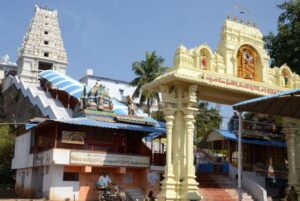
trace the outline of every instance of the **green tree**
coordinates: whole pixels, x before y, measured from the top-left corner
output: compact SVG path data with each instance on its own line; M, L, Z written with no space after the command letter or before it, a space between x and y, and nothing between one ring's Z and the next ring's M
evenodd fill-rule
M160 107L160 109L156 111L151 113L151 117L157 120L158 121L164 122L165 121L163 111Z
M198 104L198 112L199 112L196 116L196 121L195 125L197 134L197 139L200 139L204 137L207 132L213 129L218 129L220 126L222 122L222 118L219 113L219 111L215 108L208 108L209 104L210 103L206 102L200 101Z
M283 11L278 19L277 31L278 31L277 35L271 32L266 36L264 38L265 43L265 47L268 51L270 55L271 59L271 66L280 66L285 63L294 71L298 74L300 74L300 13L300 0L289 0L277 6Z
M14 172L15 171L11 170L11 162L13 157L14 149L14 145L15 137L9 133L9 126L0 126L0 179L0 183L5 184L13 184L14 182L13 175L14 177Z
M152 52L146 52L146 59L141 61L137 61L132 64L132 69L137 77L129 83L133 86L137 86L133 94L133 98L139 98L140 96L140 105L144 105L146 102L146 105L148 116L150 116L150 109L156 99L158 105L160 102L159 93L151 91L142 88L144 84L149 83L159 76L163 74L166 68L162 67L164 60L161 56L157 56L155 51Z

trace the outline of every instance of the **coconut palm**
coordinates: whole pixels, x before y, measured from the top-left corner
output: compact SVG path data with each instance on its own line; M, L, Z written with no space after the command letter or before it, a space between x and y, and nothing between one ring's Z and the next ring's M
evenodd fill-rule
M149 91L142 88L144 84L149 83L159 76L163 74L166 68L162 67L164 60L161 56L157 56L155 51L152 52L146 52L146 59L141 61L135 61L132 65L132 69L137 77L131 81L131 85L136 87L136 88L133 94L133 98L140 98L140 105L144 105L146 102L146 107L148 115L149 117L150 115L150 108L156 100L158 105L160 102L159 94L156 92Z

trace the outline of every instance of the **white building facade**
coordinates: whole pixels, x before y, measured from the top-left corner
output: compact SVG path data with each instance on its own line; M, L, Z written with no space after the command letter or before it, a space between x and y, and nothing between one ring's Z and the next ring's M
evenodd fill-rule
M12 169L16 169L16 183L15 188L17 193L25 197L31 197L34 195L37 197L46 197L50 200L64 200L69 197L72 200L79 200L79 181L65 181L63 176L64 172L64 165L69 164L69 160L70 150L56 149L52 149L48 151L37 154L30 153L30 149L32 144L33 134L29 130L27 133L16 138L15 154L12 163Z
M126 97L128 96L132 96L136 87L130 86L130 82L114 79L98 76L93 75L93 70L91 69L87 69L86 71L86 75L82 77L79 81L84 84L90 88L94 86L96 82L106 87L109 91L110 96L114 98L119 101L123 102L126 101ZM135 103L139 103L139 99L134 99Z

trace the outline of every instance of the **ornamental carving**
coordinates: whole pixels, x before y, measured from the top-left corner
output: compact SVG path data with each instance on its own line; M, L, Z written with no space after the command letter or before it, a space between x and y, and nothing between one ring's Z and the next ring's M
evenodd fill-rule
M249 45L245 45L241 47L240 48L237 55L238 67L238 77L251 80L257 80L257 58L257 54L254 49L250 46Z
M81 107L84 109L90 109L106 111L112 111L113 107L112 101L110 96L109 95L108 89L104 86L96 82L92 88L87 92L87 90L86 86L84 86L83 95L81 98Z
M136 110L135 105L131 97L131 96L128 95L126 98L128 109L128 115L131 116L137 115L135 113L135 108Z

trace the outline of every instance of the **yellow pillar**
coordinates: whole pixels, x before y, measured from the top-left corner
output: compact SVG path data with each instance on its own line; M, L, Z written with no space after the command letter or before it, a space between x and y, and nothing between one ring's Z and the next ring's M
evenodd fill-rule
M165 200L176 200L177 196L176 187L176 183L174 177L174 171L173 160L174 162L172 155L174 147L172 147L173 141L172 137L173 133L173 130L174 114L176 110L177 109L173 108L172 101L170 103L169 99L172 99L173 94L169 93L169 88L165 86L161 87L162 92L162 96L164 103L164 109L163 109L166 122L166 133L167 141L166 145L167 147L166 158L166 162L164 176L165 177L162 183L162 189L158 196L158 200L162 201Z
M193 162L194 158L193 151L193 137L195 126L194 128L195 119L195 115L197 110L196 106L197 100L196 94L197 88L195 85L190 85L192 86L189 86L188 90L185 94L183 101L184 106L183 110L184 114L185 132L184 131L185 137L185 171L184 178L182 182L182 187L181 200L200 200L201 198L199 193L198 192L198 184L195 179L196 178L195 173L195 168Z
M198 192L198 184L195 179L195 169L193 163L193 139L195 115L197 99L196 93L197 87L194 85L187 87L178 83L171 86L161 86L160 89L162 93L162 97L164 104L164 111L166 123L167 145L167 157L165 169L165 178L163 182L162 190L157 197L160 201L165 200L200 200L201 198Z
M176 135L178 139L178 142L176 150L177 150L177 154L178 158L176 170L177 176L177 191L181 193L180 187L181 189L181 181L183 181L186 169L185 165L186 161L186 148L185 150L186 145L185 132L185 128L183 116L183 110L182 112L183 105L184 91L184 87L180 85L176 85L177 109L176 116L176 122L177 124L175 126L174 135Z

